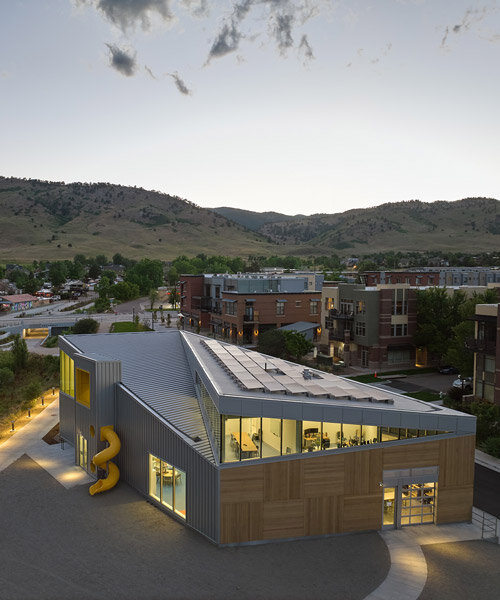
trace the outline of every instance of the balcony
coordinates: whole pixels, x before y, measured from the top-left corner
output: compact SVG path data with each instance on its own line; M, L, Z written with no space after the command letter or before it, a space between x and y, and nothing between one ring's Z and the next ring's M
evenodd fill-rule
M327 319L338 320L348 321L352 321L354 318L354 314L352 311L348 312L340 312L336 309L332 309L327 312L329 313L328 314Z
M351 340L351 331L349 330L329 330L329 338L328 336L329 341L333 341L350 342Z
M495 341L482 339L468 338L466 341L466 348L471 351L484 354L492 355L496 355L496 345Z
M254 322L258 322L259 320L259 315L258 311L249 311L251 312L246 312L243 317L244 322L248 322L249 323Z

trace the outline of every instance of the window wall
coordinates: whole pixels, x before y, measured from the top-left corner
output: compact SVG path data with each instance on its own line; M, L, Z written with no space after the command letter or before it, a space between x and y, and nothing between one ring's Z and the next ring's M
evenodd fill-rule
M74 361L66 353L61 350L60 353L60 387L61 391L73 397L74 397Z
M235 462L291 454L322 451L332 451L342 448L377 444L392 441L431 436L448 433L444 431L381 427L369 425L312 421L300 421L259 417L245 417L221 415L221 462Z
M171 510L184 519L186 518L186 473L174 466L150 454L149 457L149 495L168 509Z

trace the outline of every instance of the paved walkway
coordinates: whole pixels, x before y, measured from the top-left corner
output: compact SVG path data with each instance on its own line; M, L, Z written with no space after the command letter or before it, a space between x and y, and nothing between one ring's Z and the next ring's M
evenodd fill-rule
M388 530L380 533L390 551L391 565L388 575L382 584L364 600L417 600L425 587L427 580L427 563L421 548L422 545L450 543L481 539L481 529L474 524L466 523L445 525L425 525L417 527L409 527L398 530Z
M24 454L29 456L66 488L94 481L82 469L75 465L75 448L65 443L64 450L60 444L49 445L41 439L59 422L59 396L55 400L21 429L0 445L0 471L4 470Z

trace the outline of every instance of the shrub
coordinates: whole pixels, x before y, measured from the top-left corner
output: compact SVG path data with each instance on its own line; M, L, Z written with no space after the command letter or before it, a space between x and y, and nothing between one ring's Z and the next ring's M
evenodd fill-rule
M81 319L73 326L72 331L75 334L92 334L97 332L99 327L99 322L91 318L84 318L86 319Z
M500 437L488 437L481 446L481 450L494 457L500 458Z

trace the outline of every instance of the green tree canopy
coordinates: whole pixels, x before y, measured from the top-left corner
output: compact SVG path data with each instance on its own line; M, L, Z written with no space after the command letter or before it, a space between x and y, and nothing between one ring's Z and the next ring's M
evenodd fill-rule
M280 329L272 329L259 336L258 351L269 355L292 360L299 361L302 357L313 349L313 344L304 337L301 333L293 331Z
M75 334L92 334L97 332L99 327L99 322L91 318L85 318L77 321L73 327L71 331Z
M29 355L25 339L21 338L21 335L16 335L13 342L12 351L13 367L15 372L19 371L26 368L28 361Z

